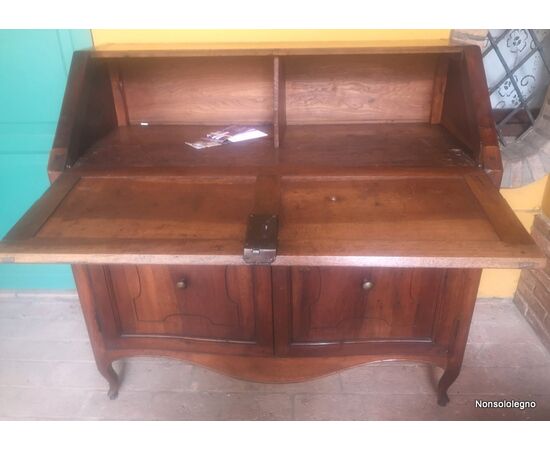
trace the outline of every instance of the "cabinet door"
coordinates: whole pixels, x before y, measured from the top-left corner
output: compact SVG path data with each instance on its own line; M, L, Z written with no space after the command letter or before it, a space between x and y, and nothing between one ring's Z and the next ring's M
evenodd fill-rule
M240 266L179 266L124 265L108 267L115 315L121 337L174 338L185 342L187 350L208 350L205 345L214 351L232 347L245 353L272 353L272 327L270 278L268 268Z
M276 316L281 315L286 319L280 319L276 333L287 333L277 344L283 353L359 353L372 343L418 342L431 343L437 309L443 286L445 271L438 269L400 269L325 267L293 267L288 270L288 287L286 291L277 288L280 277L275 273Z

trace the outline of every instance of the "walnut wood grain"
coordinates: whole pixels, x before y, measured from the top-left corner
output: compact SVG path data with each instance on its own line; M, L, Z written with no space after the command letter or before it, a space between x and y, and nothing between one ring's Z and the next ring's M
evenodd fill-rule
M310 166L348 166L361 167L376 166L411 167L427 165L434 167L453 167L474 166L473 161L465 151L465 147L445 129L438 125L395 123L376 124L286 125L285 140L279 151L280 164L288 164Z
M491 189L491 182L489 178L483 174L479 173L466 176L465 178L471 191L476 197L485 213L491 222L494 229L503 243L528 245L533 240L526 230L520 225L521 223L515 213L506 207L506 202L496 189Z
M428 55L402 55L398 58L388 55L365 55L361 57L345 55L333 56L289 56L285 58L286 97L286 115L288 124L335 123L353 123L398 121L407 122L425 122L429 120L432 95L434 68L438 57ZM403 76L403 66L407 71L407 76ZM406 102L407 108L401 107Z
M31 209L24 214L10 231L3 238L5 242L21 240L27 239L36 235L62 201L71 191L75 184L79 182L80 177L69 173L64 173L57 180L45 193L41 198L39 202L35 203Z
M388 346L395 348L411 346L422 347L424 353L436 352L440 345L455 346L454 325L446 321L456 319L464 291L470 302L479 281L479 271L455 270L419 270L338 268L307 268L293 267L289 269L274 268L274 280L278 280L280 287L274 293L274 310L278 321L276 325L276 353L287 356L337 356L371 353L377 348ZM367 279L374 286L366 292L361 285Z
M28 217L40 216L40 210L52 211L33 236L17 227L11 232L22 237L0 245L0 258L29 262L149 263L158 264L242 264L242 243L250 212L279 213L278 252L275 265L338 265L412 267L535 267L544 264L544 258L483 172L479 171L475 177L403 177L396 175L361 179L292 177L260 176L254 186L255 178L195 178L123 177L81 178L58 204L45 207L41 201L30 211ZM453 239L448 239L448 229L453 229Z
M271 58L250 56L239 58L226 57L221 60L216 58L156 59L125 59L119 61L119 70L124 81L126 101L130 123L169 124L267 124L273 121L273 63Z
M383 339L390 340L423 340L430 341L436 307L444 271L423 270L317 267L291 267L292 336L294 340L290 345L317 344L326 348L331 345L336 346L360 346L361 342Z
M76 166L86 169L109 169L139 167L157 168L164 167L207 167L211 168L249 166L258 171L270 166L280 167L286 165L338 167L338 166L359 167L379 166L406 167L428 166L433 167L453 167L474 166L474 161L467 155L465 146L440 125L391 123L386 124L304 125L288 125L285 129L285 139L280 144L279 152L274 152L270 138L265 138L206 149L197 150L184 143L196 141L210 132L219 129L219 126L177 126L163 125L142 127L134 126L119 128L94 144ZM259 126L260 130L271 134L269 127Z
M257 177L255 185L254 201L253 214L262 214L277 215L280 208L280 177L273 175L261 175Z
M225 344L246 349L251 354L256 346L259 354L271 352L272 342L270 303L270 284L265 282L267 268L239 266L130 266L120 265L107 267L112 291L112 301L119 317L119 334L126 337L137 338L171 337L187 341L187 349L201 350L201 341L213 348L223 349Z

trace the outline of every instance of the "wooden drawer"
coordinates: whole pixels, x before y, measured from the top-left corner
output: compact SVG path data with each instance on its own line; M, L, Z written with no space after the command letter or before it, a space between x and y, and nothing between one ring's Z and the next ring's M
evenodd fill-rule
M430 345L433 341L434 329L439 306L445 286L446 271L439 269L409 269L342 267L290 267L288 271L288 287L276 290L276 315L280 314L284 317L276 329L276 333L282 330L286 336L278 342L283 353L312 354L350 353L364 351L366 346L412 342ZM282 323L283 319L287 321L287 329Z
M246 354L260 349L272 353L272 330L270 281L268 269L243 266L194 266L114 265L107 268L111 288L113 309L120 337L142 337L175 338L186 342L186 349L192 351L194 345L204 351L204 342L215 349L225 346L240 346L246 349Z

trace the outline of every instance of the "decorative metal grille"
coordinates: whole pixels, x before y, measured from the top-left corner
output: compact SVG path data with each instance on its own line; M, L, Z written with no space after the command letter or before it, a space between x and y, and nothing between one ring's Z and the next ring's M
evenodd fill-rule
M484 64L487 75L492 105L493 109L511 109L508 113L496 123L499 139L503 145L510 143L510 138L505 139L504 126L515 118L523 111L531 127L535 122L534 112L541 106L546 89L550 81L550 65L547 55L550 44L550 30L508 29L510 30L490 30L487 35L487 46L483 52Z

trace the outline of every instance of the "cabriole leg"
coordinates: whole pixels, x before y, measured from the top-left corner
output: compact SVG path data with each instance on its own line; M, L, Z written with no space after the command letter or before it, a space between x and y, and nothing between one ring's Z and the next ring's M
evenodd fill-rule
M120 385L120 381L118 376L112 366L112 362L106 359L96 359L96 363L99 371L106 380L108 381L109 385L108 397L112 400L116 399L118 395Z
M442 406L446 406L449 401L447 391L454 381L455 381L459 374L460 370L456 368L447 368L444 372L440 379L438 384L437 395L437 399L438 405Z

